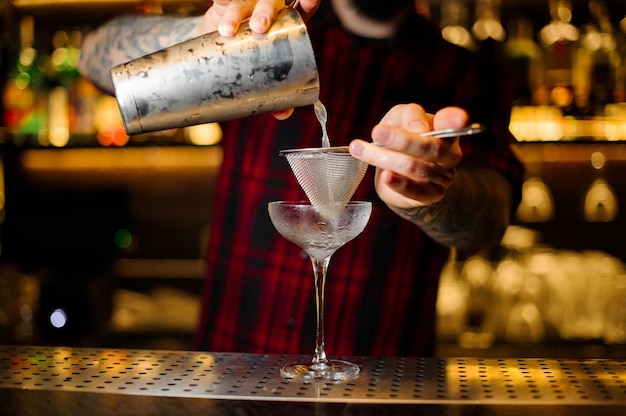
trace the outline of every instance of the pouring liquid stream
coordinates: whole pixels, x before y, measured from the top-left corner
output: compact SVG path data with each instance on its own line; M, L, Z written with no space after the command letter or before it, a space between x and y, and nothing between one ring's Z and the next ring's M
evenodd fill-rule
M314 104L314 108L315 114L321 126L322 130L322 147L330 147L330 140L327 131L327 111L325 107L322 102L318 100Z

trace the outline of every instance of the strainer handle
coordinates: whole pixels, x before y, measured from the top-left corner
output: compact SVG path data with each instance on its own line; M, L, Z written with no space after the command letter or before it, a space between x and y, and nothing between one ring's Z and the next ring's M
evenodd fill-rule
M449 138L462 136L473 135L481 133L486 129L481 124L475 123L468 126L461 128L457 129L453 128L437 130L421 133L421 136L426 137L445 138Z

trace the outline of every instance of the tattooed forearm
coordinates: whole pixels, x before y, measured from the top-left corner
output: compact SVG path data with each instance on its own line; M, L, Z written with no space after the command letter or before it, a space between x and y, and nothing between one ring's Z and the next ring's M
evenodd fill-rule
M96 31L89 34L82 46L79 67L81 72L99 86L112 93L113 89L109 71L111 67L134 59L184 41L193 37L197 23L198 17L191 17L185 18L170 16L142 16L141 21L135 16L126 16L110 21Z
M419 226L430 236L443 245L456 247L460 249L470 249L487 246L499 242L510 220L512 191L509 182L500 174L492 170L477 168L459 168L457 174L457 181L448 190L446 197L439 202L426 206L407 209L391 208L401 216Z

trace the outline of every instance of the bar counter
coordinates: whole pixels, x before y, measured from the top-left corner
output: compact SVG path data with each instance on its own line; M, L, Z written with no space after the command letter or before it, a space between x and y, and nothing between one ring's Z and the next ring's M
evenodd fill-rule
M306 383L281 379L278 368L285 363L310 357L231 353L25 346L0 346L0 415L142 415L146 414L171 415L201 414L206 415L399 415L626 415L626 359L457 358L347 357L361 365L361 374L354 380L334 384L321 382Z

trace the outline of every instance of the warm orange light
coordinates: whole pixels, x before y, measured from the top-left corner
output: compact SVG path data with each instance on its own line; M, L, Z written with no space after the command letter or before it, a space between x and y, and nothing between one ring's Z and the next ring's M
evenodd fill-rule
M97 132L97 141L103 146L123 146L128 143L129 138L124 129L122 120L117 103L114 97L108 96L101 96L96 103L95 123Z
M187 127L185 129L185 136L190 143L203 146L216 144L220 142L222 138L222 131L221 126L217 123L210 123Z

